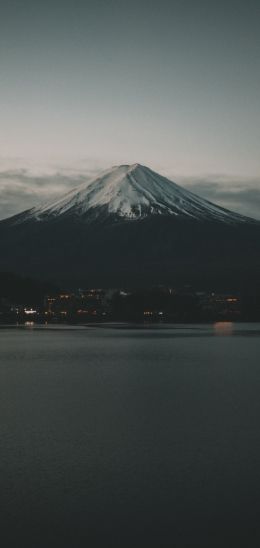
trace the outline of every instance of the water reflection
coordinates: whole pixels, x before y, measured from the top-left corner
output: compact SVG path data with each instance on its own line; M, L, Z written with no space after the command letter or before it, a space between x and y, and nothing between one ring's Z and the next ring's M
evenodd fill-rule
M35 324L34 321L27 321L24 323L25 327L29 327L30 328L34 327Z
M214 329L214 333L215 335L228 336L232 335L234 332L234 324L233 322L225 321L221 321L214 323L213 327Z

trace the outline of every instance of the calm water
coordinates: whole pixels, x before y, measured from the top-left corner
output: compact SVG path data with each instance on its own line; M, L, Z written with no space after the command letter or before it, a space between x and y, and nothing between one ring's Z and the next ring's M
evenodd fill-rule
M0 330L0 464L1 544L5 547L112 547L177 547L258 547L260 540L259 512L260 493L260 325L239 325L234 329L228 324L214 326L175 326L136 328L119 327L69 328L4 328Z

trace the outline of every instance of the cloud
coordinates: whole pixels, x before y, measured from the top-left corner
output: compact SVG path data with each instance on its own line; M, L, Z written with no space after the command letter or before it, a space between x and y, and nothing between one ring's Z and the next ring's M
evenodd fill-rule
M25 169L17 169L13 170L8 170L0 171L0 219L6 218L17 213L49 201L63 195L83 182L88 180L92 174L91 172L83 172L81 173L70 170L55 172L50 172L46 174L41 174Z
M246 180L236 177L214 176L216 177L205 177L193 179L182 177L177 181L183 186L201 197L226 208L242 214L248 216L260 219L260 178L251 178Z

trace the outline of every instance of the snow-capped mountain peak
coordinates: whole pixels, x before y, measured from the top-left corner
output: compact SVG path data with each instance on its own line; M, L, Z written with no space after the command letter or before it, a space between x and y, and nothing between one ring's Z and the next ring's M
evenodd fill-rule
M131 220L137 220L153 215L169 215L197 220L223 221L227 223L247 222L249 219L219 207L201 198L148 168L137 163L136 164L115 166L108 170L102 172L99 176L85 182L68 193L62 198L39 208L34 208L27 213L27 217L33 218L40 221L59 216L72 215L86 219L97 218L102 210L102 215L112 215L122 219Z

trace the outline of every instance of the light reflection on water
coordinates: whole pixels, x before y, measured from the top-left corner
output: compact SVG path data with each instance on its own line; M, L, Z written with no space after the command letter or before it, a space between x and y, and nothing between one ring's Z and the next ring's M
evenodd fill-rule
M234 324L233 322L225 321L220 321L213 324L214 330L216 335L229 336L233 334L234 330Z

